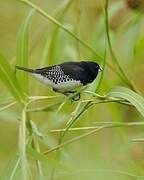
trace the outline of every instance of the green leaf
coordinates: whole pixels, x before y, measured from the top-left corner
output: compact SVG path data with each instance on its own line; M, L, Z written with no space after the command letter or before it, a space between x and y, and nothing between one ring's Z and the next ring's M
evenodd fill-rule
M29 30L32 18L33 13L34 15L34 10L31 10L25 19L20 28L18 33L17 42L17 64L20 66L24 67L28 67L29 45L28 47L29 43ZM26 73L20 71L18 72L19 74L19 80L21 83L22 81L21 86L24 92L28 93L28 77Z
M108 93L107 96L111 98L119 98L129 101L139 112L139 114L140 112L143 117L144 115L144 98L135 92L127 88L123 87L116 87L112 88Z
M25 97L21 90L17 80L13 71L10 65L2 55L0 53L0 78L8 89L9 91L15 98L17 100L20 102L24 103L25 99Z

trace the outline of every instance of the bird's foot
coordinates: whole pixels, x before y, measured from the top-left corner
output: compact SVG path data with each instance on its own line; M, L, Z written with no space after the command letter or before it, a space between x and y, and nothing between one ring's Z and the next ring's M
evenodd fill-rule
M71 97L72 101L78 101L80 98L80 93L78 93L75 92L77 91L71 91L61 92L54 88L53 87L53 91L60 93L61 93L66 96L70 96L68 95L72 94L76 93L76 94L73 96L72 95L72 99Z
M71 101L78 101L80 98L80 93L76 93L76 91L70 91L67 93L71 94L70 93L74 94L75 93L75 95L73 95L71 99L73 100Z
M72 98L73 101L78 101L79 100L81 96L80 97L80 93L78 93L73 97Z

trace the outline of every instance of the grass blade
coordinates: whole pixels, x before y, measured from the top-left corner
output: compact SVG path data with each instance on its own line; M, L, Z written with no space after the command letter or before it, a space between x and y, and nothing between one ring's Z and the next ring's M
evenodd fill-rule
M48 49L48 57L47 55L48 62L49 64L53 64L50 62L55 62L54 60L58 57L55 57L55 53L58 37L60 28L58 27L60 26L55 26L51 37L50 43ZM62 22L64 17L66 13L69 9L73 1L71 0L67 1L67 4L65 4L65 7L64 7L62 12L58 19L59 19L60 22Z
M17 42L17 64L20 66L24 67L28 67L28 62L29 46L29 32L30 24L32 19L33 13L34 15L34 10L31 10L25 19L20 28L18 33ZM19 74L19 80L21 83L22 81L21 86L24 92L28 93L28 78L26 74L20 71L18 72Z
M127 88L123 87L116 87L112 88L108 93L107 96L113 98L119 98L129 101L132 105L136 107L136 108L143 117L144 115L144 98L138 94L131 90Z
M125 84L127 84L128 87L137 92L137 90L134 86L132 82L131 82L127 76L119 63L119 62L113 50L110 37L109 26L109 19L108 8L109 0L106 0L105 5L105 21L106 33L107 37L108 45L110 52L113 62L113 63L118 70L119 76Z
M13 169L10 177L9 180L13 180L16 173L17 169L19 165L20 159L18 157L18 160L17 160Z
M25 101L25 97L23 93L20 88L19 84L12 69L10 65L2 55L0 53L0 78L3 82L4 84L8 89L10 93L14 96L17 101L24 103Z
M32 148L31 147L27 147L27 151L28 155L29 155L36 160L39 160L41 162L48 163L50 166L54 167L58 167L64 169L65 169L65 166L60 163L59 163L54 159L50 157L48 157L43 154L39 152L38 152Z
M27 171L28 173L27 169L28 171L27 164L28 166L27 162L26 149L26 124L27 118L26 107L24 107L22 111L22 118L20 122L19 129L19 145L20 161L21 169L22 179L25 180L28 178L28 174Z
M106 44L105 42L105 49L103 62L102 71L100 77L100 78L94 92L99 92L99 90L101 85L102 79L103 81L104 74L106 63L106 59L107 51L106 53L107 49Z
M14 102L12 102L0 108L0 112L5 110L11 107L17 103L15 100Z

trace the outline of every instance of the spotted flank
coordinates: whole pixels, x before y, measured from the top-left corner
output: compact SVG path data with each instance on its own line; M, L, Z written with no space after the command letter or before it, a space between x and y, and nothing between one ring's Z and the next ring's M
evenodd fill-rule
M60 92L63 92L72 90L77 88L81 86L83 84L79 81L81 80L74 80L74 79L69 77L69 75L65 75L60 66L59 67L58 65L53 67L48 70L48 68L45 72L44 70L40 73L33 73L33 76L38 79L45 84L48 85L52 86L53 88L54 89Z

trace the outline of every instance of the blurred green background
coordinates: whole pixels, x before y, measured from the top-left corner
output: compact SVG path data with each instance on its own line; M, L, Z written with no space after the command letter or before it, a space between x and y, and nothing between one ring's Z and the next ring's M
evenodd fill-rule
M109 180L128 180L135 179L140 180L144 179L144 142L132 142L131 140L137 138L144 137L144 130L143 126L133 126L131 127L108 128L64 147L61 154L61 161L65 168L56 167L54 179L65 180L88 180L103 180L106 178ZM143 74L144 70L144 1L132 0L111 0L109 4L109 22L112 45L120 64L130 79L136 86L143 95L144 92ZM35 12L32 21L29 38L29 67L33 68L37 68L64 62L64 61L90 59L97 62L96 57L87 49L65 32ZM33 0L32 2L60 21L70 30L87 42L101 54L104 54L106 37L103 10L105 1L101 0L74 0L66 7L68 1L60 0ZM8 60L14 69L16 63L17 37L19 29L30 9L29 7L18 1L12 0L0 0L0 51ZM0 180L9 179L9 175L14 167L16 160L18 145L18 130L20 114L20 108L18 104L0 112ZM96 122L138 122L143 121L143 117L133 108L115 103L99 104L92 107L81 116L75 124L75 127L88 126L94 126ZM36 124L38 128L46 137L46 144L39 141L41 152L55 146L58 142L58 133L50 133L49 130L63 127L64 123L69 120L71 114L75 109L79 102L71 103L69 100L58 113L56 108L46 111L31 113L31 120ZM63 99L63 96L55 93L49 88L29 76L29 96L43 96L56 95L60 97L50 100L45 100L32 104L30 108L44 107ZM114 86L119 85L125 86L118 76L106 66L102 83L99 91L100 95L105 93ZM0 107L4 107L5 102L12 98L5 86L0 81ZM51 176L53 169L51 163L42 163L44 174L44 179L52 179ZM30 158L31 179L39 179L36 174L37 170ZM67 140L77 136L83 133L82 130L77 132L69 132L66 137ZM91 91L96 85L96 81L88 87ZM112 62L107 49L107 61ZM55 159L55 153L53 152L47 155ZM88 99L89 95L82 94L82 99ZM19 173L18 171L13 179L19 179Z

